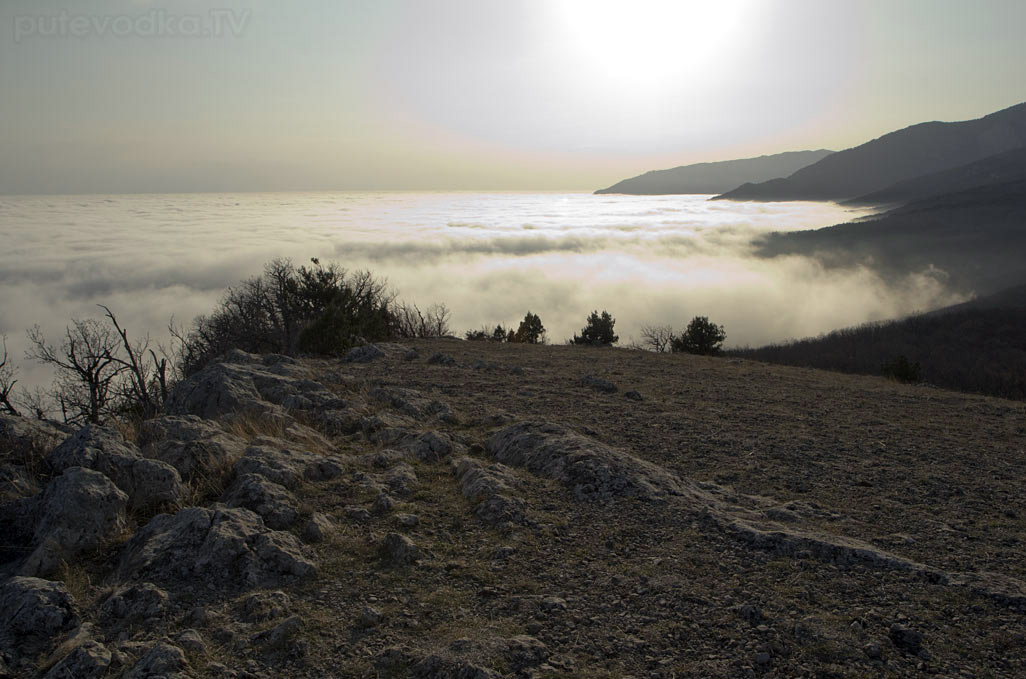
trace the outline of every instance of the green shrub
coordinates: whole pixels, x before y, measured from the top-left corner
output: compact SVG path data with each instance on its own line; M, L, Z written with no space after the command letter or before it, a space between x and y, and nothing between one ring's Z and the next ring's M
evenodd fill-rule
M600 315L597 311L593 311L587 320L587 324L581 331L580 335L574 335L572 343L576 345L609 346L618 342L619 337L612 332L616 321L607 311L603 310Z
M713 323L706 316L696 316L688 325L684 332L678 337L673 337L671 341L671 351L702 355L718 355L721 351L722 344L726 338L726 334L724 328Z
M539 316L528 311L524 318L521 322L511 341L521 343L537 344L541 343L545 343L545 329Z

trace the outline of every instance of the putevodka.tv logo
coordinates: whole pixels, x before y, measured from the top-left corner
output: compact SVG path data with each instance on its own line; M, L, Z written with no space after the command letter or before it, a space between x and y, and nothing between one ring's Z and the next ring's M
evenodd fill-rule
M78 14L63 10L55 14L21 15L13 18L14 42L46 38L223 38L237 38L243 34L250 19L251 10L212 9L205 13L195 14L174 14L162 9L155 9L144 13L111 15Z

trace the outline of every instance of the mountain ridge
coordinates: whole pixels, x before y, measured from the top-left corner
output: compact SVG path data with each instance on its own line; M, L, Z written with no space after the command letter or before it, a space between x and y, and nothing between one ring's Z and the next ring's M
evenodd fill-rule
M717 200L746 200L769 201L802 200L846 200L880 191L899 182L921 176L950 169L1021 147L1026 145L1026 103L1022 103L972 120L953 122L924 122L891 132L863 144L835 153L784 178L779 178L760 183L749 183L717 196Z
M757 181L791 173L800 168L818 161L835 152L824 149L817 150L793 151L748 158L698 163L659 170L651 170L637 176L622 180L607 188L596 190L595 194L658 195L689 194L720 194L747 181Z

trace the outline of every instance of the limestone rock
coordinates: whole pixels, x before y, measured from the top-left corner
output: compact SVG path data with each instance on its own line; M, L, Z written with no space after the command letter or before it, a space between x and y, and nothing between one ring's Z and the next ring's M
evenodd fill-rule
M78 626L79 618L72 599L62 583L31 577L15 576L5 581L0 587L0 655L5 654L15 659L32 658L53 648L63 635L68 633Z
M419 549L411 539L401 534L392 532L388 534L383 541L380 551L383 559L390 565L395 566L403 566L415 563L419 556Z
M118 573L122 578L144 578L159 582L194 580L227 590L273 585L314 574L315 566L304 554L301 544L292 534L268 529L258 515L248 510L217 505L212 508L189 507L173 515L164 514L156 516L127 543L120 558Z
M143 458L138 448L125 442L118 431L92 424L84 427L60 444L48 458L50 464L57 472L76 466L94 470L105 474L120 489L128 495L130 504L135 507L146 507L179 501L183 494L181 479L175 468L165 462Z
M343 358L343 362L350 363L367 363L386 355L379 347L373 344L369 344L351 349Z
M240 618L245 622L252 623L260 623L290 615L291 605L291 599L282 591L271 591L269 592L255 592L242 597L237 604Z
M190 679L190 667L184 653L181 648L162 642L158 642L124 675L124 679Z
M43 679L98 679L105 676L111 664L112 654L104 645L94 640L85 640L59 661L44 675Z
M524 502L512 493L513 478L508 469L503 465L496 463L487 465L468 456L451 461L451 465L459 480L462 494L471 502L474 515L483 522L494 525L507 522L520 523L525 522L525 509Z
M305 523L302 530L303 539L308 542L315 543L322 542L335 532L335 526L328 517L318 512L314 512Z
M276 530L284 530L297 521L298 515L296 508L297 502L294 496L284 487L257 474L248 473L238 476L226 494L224 501L229 507L243 507L251 510L262 517L267 526Z
M226 433L213 423L192 415L180 416L164 416L145 421L141 425L140 444L144 457L157 459L172 465L185 480L199 474L206 476L227 471L231 464L243 453L245 446L240 439Z
M49 544L44 550L55 550L55 555L39 553L29 557L29 571L39 575L49 575L55 565L53 556L70 559L84 552L95 550L105 542L119 535L127 528L126 511L128 496L120 490L102 473L79 467L70 467L48 484L42 495L34 538L37 545Z
M615 393L617 390L617 386L610 381L590 375L586 375L578 381L579 385L604 393Z
M256 439L234 466L235 475L257 474L286 488L296 488L303 480L320 481L334 479L341 475L344 469L344 465L341 460L295 449L284 442L273 439L262 438Z
M167 616L169 608L169 596L165 591L150 583L138 583L120 587L115 590L104 600L99 609L100 619L108 625L116 627L126 627L162 619Z
M486 443L486 449L497 460L505 464L524 467L536 474L557 480L570 488L578 499L603 501L624 497L635 497L647 500L662 500L682 494L683 490L680 480L658 466L579 434L562 425L550 423L526 422L512 425L494 434Z

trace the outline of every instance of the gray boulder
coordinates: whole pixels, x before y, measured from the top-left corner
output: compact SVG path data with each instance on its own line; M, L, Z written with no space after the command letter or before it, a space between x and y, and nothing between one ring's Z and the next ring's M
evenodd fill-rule
M236 478L223 500L228 507L245 507L262 517L267 526L276 530L284 530L298 520L297 502L294 496L283 486L268 480L261 475L249 473Z
M31 577L15 576L5 581L0 587L0 655L6 655L16 660L23 658L35 659L39 654L49 652L67 634L79 626L79 618L72 599L62 583Z
M334 479L343 473L345 466L340 459L289 448L286 442L265 438L256 439L234 465L235 475L256 474L287 488L295 488L303 481L322 481Z
M259 623L284 617L291 613L291 600L283 591L271 591L269 592L255 592L242 597L237 603L238 614L242 621L250 623Z
M343 357L342 361L348 363L367 363L379 358L385 356L385 352L377 346L373 344L368 344L362 346L353 348Z
M124 679L191 679L191 669L184 653L181 648L162 642L158 642L124 675Z
M60 444L48 458L50 465L59 472L75 466L87 468L103 473L128 495L130 504L134 507L149 507L165 503L174 503L181 499L184 493L179 474L172 466L164 462L144 458L138 448L125 442L118 431L91 424L84 427Z
M385 562L393 566L403 566L415 563L420 554L419 549L411 539L401 534L392 532L388 534L385 538L380 549L381 555Z
M560 424L528 422L513 425L499 431L487 440L486 449L497 461L510 465L524 467L536 474L556 480L569 487L578 499L604 501L625 497L634 497L646 500L661 500L684 494L681 482L663 468L579 434Z
M468 456L451 461L451 466L459 481L463 496L471 502L473 515L487 524L495 525L508 522L523 523L526 519L524 502L513 494L514 479L508 468L498 463L487 465Z
M120 490L102 473L79 467L70 467L48 484L42 495L33 541L39 546L29 559L22 572L37 575L48 575L56 568L58 559L70 559L84 552L95 550L127 529L126 510L129 497Z
M618 389L615 384L607 380L590 375L586 375L578 381L579 385L604 393L615 393Z
M303 367L293 359L276 355L258 356L235 350L180 383L171 393L165 405L165 412L172 415L196 415L205 419L212 419L227 415L241 415L287 422L291 420L286 410L328 410L345 408L345 403L320 383L303 377Z
M150 583L139 583L119 587L104 600L99 609L100 618L105 624L119 628L145 623L152 623L166 618L169 612L170 599L165 591Z
M94 640L89 639L79 644L58 662L44 675L43 679L99 679L105 676L111 664L112 654L104 645Z
M200 474L206 476L225 473L236 459L242 455L246 444L235 436L226 433L213 423L192 415L182 416L166 416L152 419L141 423L140 442L142 453L145 457L160 460L174 466L184 480Z
M118 573L121 578L148 579L155 582L193 581L227 590L272 586L313 574L316 566L305 556L301 543L291 534L268 529L258 515L246 509L216 505L212 508L191 507L172 515L164 514L156 516L127 543L120 558Z

